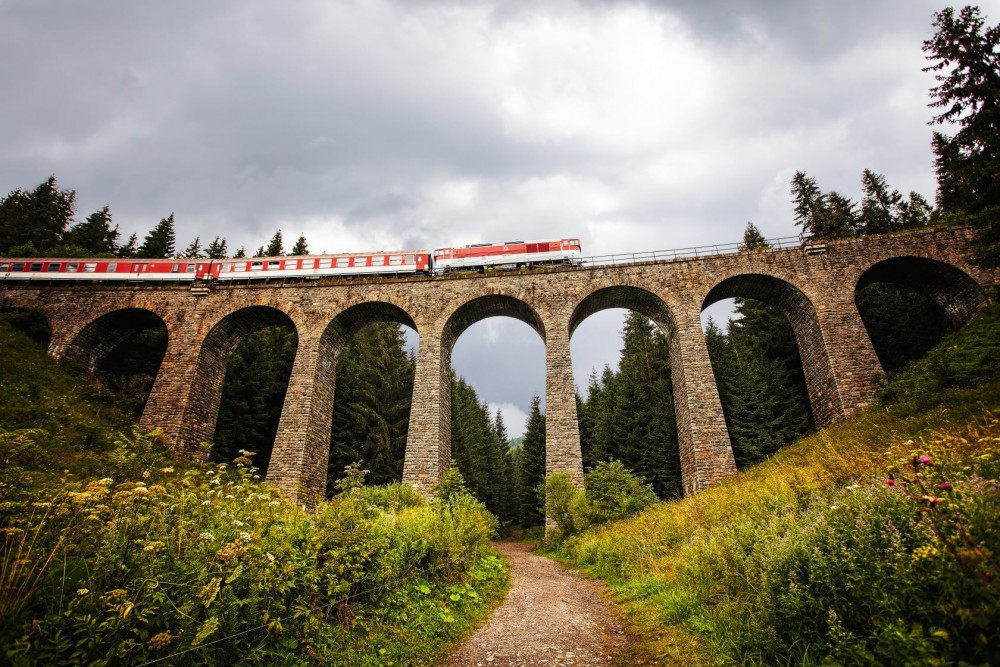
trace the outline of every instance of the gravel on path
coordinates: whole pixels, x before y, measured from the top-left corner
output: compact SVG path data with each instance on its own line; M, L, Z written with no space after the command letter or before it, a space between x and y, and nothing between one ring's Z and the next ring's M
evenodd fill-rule
M553 561L532 553L531 546L521 542L501 542L493 544L511 565L512 586L506 598L485 624L467 640L443 663L444 667L500 667L613 665L615 658L626 651L629 641L621 624L617 621L609 603L602 598L603 584L584 578L579 572L566 571Z

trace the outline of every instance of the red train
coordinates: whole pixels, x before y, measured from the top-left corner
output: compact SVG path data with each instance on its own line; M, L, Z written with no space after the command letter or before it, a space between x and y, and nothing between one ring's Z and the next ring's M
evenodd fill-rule
M562 264L578 265L583 261L579 239L561 239L556 241L513 241L425 251L406 251L303 256L263 257L232 259L89 259L23 258L0 259L0 279L7 281L58 281L67 280L147 282L152 281L194 282L259 280L284 278L307 279L342 276L398 275L440 275L458 270L500 269Z

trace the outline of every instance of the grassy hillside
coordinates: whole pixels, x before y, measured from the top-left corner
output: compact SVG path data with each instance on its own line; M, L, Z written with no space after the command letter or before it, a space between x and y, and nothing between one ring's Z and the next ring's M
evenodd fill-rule
M403 485L361 488L362 472L354 471L343 484L341 495L310 515L261 480L244 455L229 464L195 465L176 460L156 442L156 435L138 432L128 415L115 408L115 398L96 385L82 383L56 366L37 343L10 326L11 314L0 316L0 663L17 665L140 664L433 665L443 652L489 611L508 585L505 565L487 544L497 522L451 478L451 497L430 504Z
M808 437L721 485L684 500L659 504L633 519L572 536L559 550L562 556L609 581L639 633L650 640L643 649L646 659L661 664L995 664L1000 652L1000 309L992 307L969 327L948 337L925 358L889 381L881 390L882 403L846 422Z

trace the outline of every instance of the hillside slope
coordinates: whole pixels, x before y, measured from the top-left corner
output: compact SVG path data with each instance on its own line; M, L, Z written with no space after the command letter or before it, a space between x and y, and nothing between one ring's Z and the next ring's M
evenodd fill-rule
M640 634L647 636L646 657L661 664L951 664L992 664L1000 652L1000 405L1000 308L993 306L968 327L948 337L925 358L889 381L881 391L882 403L841 424L804 439L719 486L682 501L662 503L631 520L588 531L566 541L559 554L609 582Z
M246 455L228 464L199 465L176 460L156 442L156 434L139 433L130 417L115 407L115 398L96 385L84 383L57 366L37 343L10 327L10 314L0 314L0 663L16 665L136 664L431 665L494 605L508 585L506 566L488 546L497 521L463 489L461 478L448 478L449 496L432 504L405 486L362 487L364 472L355 468L341 484L342 493L312 515L295 506L275 488L262 482Z

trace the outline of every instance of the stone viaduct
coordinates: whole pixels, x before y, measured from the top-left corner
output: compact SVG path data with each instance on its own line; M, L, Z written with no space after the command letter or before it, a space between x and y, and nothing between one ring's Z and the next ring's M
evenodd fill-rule
M51 325L50 355L93 367L134 331L164 325L168 334L167 349L140 422L143 427L162 429L167 444L180 454L194 459L206 455L199 443L212 442L227 360L241 338L263 327L282 323L295 329L299 342L266 478L312 507L325 492L337 358L346 341L369 322L387 321L408 325L419 333L419 345L403 479L426 494L450 463L450 367L453 344L468 326L490 316L511 316L528 324L546 344L547 471L567 471L579 484L583 474L569 342L576 327L590 315L607 308L630 308L651 318L668 336L685 494L694 493L735 473L735 464L700 320L701 310L717 301L734 297L751 297L777 306L788 318L796 335L816 425L826 426L870 404L880 366L855 303L856 290L872 282L893 282L927 290L956 324L966 321L996 296L996 275L977 268L971 261L969 229L951 228L828 243L824 246L746 252L664 262L465 277L385 279L358 282L215 285L208 294L198 294L187 285L0 285L0 307L41 308Z

